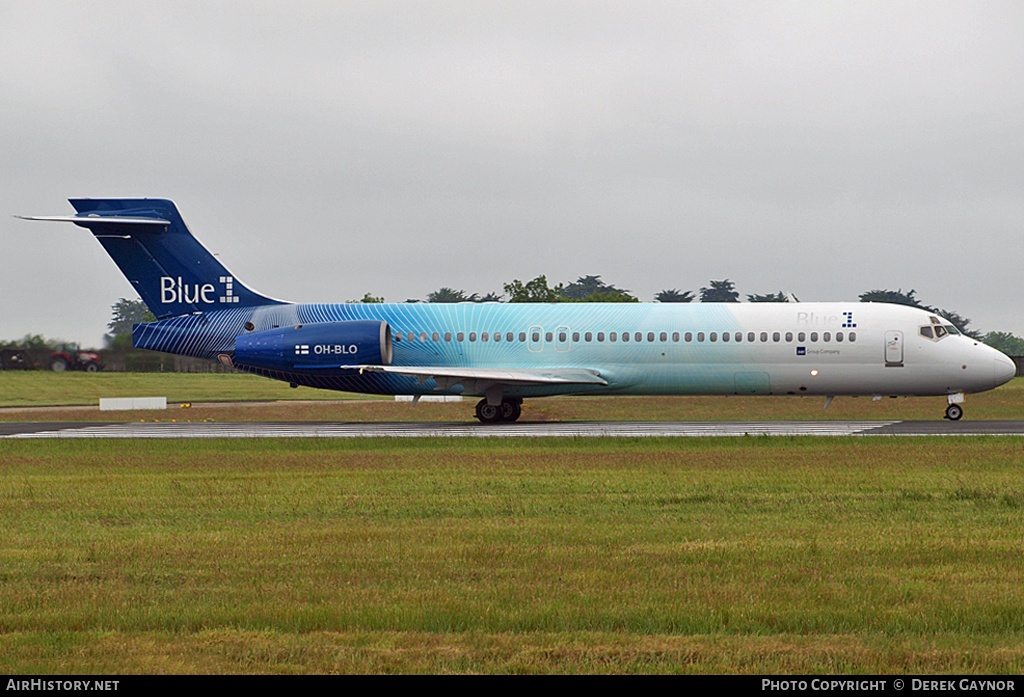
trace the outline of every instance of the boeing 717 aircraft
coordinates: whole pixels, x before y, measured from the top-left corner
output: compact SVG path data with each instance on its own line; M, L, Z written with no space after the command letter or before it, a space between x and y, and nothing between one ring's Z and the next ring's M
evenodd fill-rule
M420 396L431 394L479 396L475 417L486 423L517 421L523 399L557 395L820 395L829 403L834 396L947 396L946 418L961 419L964 394L993 389L1014 377L1015 365L1004 354L961 334L947 319L926 311L898 305L869 303L533 304L477 303L439 304L314 304L285 302L260 295L241 282L195 239L172 201L156 199L70 199L77 214L26 219L72 222L91 231L158 319L134 326L135 347L216 360L247 372L298 385L361 393Z

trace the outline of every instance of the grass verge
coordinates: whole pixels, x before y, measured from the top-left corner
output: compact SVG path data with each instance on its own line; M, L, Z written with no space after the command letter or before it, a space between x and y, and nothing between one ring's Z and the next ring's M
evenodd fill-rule
M99 373L32 371L0 371L0 407L98 406L100 398L137 397L166 397L169 402L209 402L358 399L360 395L307 388L293 389L286 383L243 373Z
M1024 495L1019 438L823 439L819 438L490 440L293 440L0 442L0 673L636 672L731 673L1019 673L1024 665L1024 568Z

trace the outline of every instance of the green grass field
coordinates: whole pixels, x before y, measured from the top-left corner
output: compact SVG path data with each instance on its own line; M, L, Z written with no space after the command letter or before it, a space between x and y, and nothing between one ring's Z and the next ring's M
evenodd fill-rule
M28 442L0 441L0 673L638 672L729 673L1020 673L1024 665L1024 485L1020 476L1024 450L1016 438L749 438L693 439L473 441L420 439Z
M359 395L306 388L292 389L285 383L242 373L136 373L118 372L100 373L32 371L0 371L0 407L67 406L97 406L100 398L165 396L169 402L211 402L340 399L358 399Z
M1024 446L1014 437L868 438L747 437L726 439L281 439L166 441L0 441L0 674L289 673L923 673L1017 674L1024 670ZM943 400L838 400L823 414L820 400L756 398L571 398L534 401L524 419L940 418ZM408 406L383 399L315 404L168 410L157 417L392 419L469 419L473 403ZM263 400L278 385L243 375L149 377L136 385L110 378L105 391L164 388L169 399L200 400L199 393ZM968 397L967 418L1021 418L1021 380L990 393ZM7 400L65 390L72 404L101 383L44 379L34 388L0 373ZM100 412L9 412L4 419L56 419Z

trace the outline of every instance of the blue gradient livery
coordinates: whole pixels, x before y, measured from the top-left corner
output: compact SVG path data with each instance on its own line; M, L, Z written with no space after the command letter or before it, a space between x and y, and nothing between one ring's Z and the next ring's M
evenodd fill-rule
M524 398L573 394L628 395L775 395L870 396L946 395L948 419L961 418L963 394L993 389L1014 377L1014 363L1000 352L962 335L944 317L899 305L862 303L621 304L581 303L525 304L482 303L324 304L291 303L266 297L244 285L194 238L172 201L156 199L71 199L76 215L28 219L72 222L92 232L159 320L134 326L133 340L136 347L217 360L248 372L297 385L352 392L403 395L446 394L482 397L475 414L482 422L516 421Z

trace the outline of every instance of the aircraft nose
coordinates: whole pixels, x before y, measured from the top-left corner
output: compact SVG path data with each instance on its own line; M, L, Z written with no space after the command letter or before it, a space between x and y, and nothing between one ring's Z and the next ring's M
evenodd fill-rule
M994 358L993 373L995 387L1010 381L1016 375L1016 365L1010 358L998 351Z

